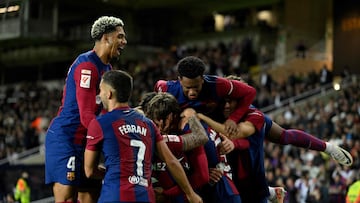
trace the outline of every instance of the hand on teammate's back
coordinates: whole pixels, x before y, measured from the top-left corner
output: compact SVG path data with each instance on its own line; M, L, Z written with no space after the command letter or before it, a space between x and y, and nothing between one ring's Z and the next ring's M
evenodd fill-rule
M224 124L225 126L225 131L226 131L228 135L235 135L237 132L237 124L235 123L236 122L230 119L227 119Z

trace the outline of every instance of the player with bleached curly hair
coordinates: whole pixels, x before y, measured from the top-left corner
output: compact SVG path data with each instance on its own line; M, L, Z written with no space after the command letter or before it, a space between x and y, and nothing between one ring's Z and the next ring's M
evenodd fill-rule
M96 99L99 91L99 85L102 75L106 72L112 69L110 60L119 56L127 43L123 20L119 18L111 16L102 16L93 23L90 34L94 41L94 45L93 49L79 55L72 64L69 69L63 91L62 102L57 115L52 121L47 131L45 145L45 182L52 185L55 202L60 203L86 202L88 203L97 202L100 190L101 180L91 180L85 178L83 166L83 157L85 148L87 129L90 122L101 110L100 99Z

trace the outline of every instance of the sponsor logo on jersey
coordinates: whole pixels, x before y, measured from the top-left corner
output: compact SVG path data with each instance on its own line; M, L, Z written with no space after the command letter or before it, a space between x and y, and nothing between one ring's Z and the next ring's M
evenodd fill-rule
M81 77L80 83L80 87L86 88L90 88L90 86L91 76L89 75L82 74Z
M171 142L180 142L180 140L179 136L175 135L167 135L168 141Z
M86 74L91 75L91 70L83 69L81 70L81 74Z
M146 187L148 187L148 181L142 177L133 175L131 176L129 176L128 179L129 183L139 185Z
M92 136L88 135L85 137L88 139L92 139L90 140L96 139Z
M91 70L83 69L81 70L81 74L80 87L86 88L90 88L91 72Z

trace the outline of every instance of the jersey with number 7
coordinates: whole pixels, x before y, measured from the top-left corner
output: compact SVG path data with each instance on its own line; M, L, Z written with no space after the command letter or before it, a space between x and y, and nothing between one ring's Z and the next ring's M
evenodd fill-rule
M104 156L106 171L100 197L99 202L154 202L154 194L151 183L152 163L153 155L155 151L155 144L163 139L159 131L151 120L131 108L118 108L99 117L91 121L88 128L87 143L86 149L89 150L102 152Z

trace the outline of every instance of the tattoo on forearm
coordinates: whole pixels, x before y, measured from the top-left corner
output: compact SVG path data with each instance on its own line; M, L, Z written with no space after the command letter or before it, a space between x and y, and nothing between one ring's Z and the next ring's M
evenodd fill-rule
M193 116L189 118L188 122L190 127L191 133L189 133L185 135L183 135L183 142L184 140L183 146L183 150L186 151L193 149L199 146L203 145L208 141L208 137L204 128L198 119L194 116Z

